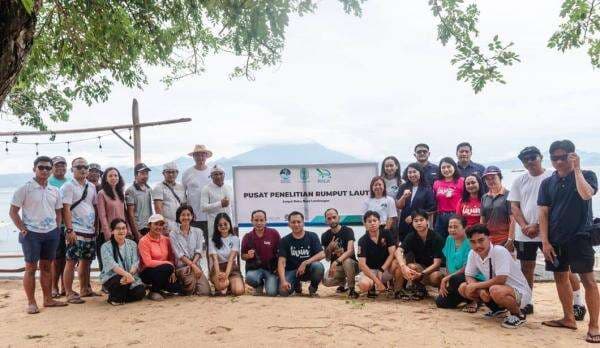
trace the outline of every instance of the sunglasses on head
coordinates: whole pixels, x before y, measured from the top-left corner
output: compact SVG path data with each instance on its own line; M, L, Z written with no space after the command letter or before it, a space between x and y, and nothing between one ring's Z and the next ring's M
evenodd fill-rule
M38 164L37 169L43 171L48 171L52 170L52 166L47 166L39 165Z
M87 165L77 165L72 167L78 170L88 170L89 168L89 166Z
M550 157L551 161L555 162L558 161L566 161L568 158L568 154L563 154L565 155L551 155Z

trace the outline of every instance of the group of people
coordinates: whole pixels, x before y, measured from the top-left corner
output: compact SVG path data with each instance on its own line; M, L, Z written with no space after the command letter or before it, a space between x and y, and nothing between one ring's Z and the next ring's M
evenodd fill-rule
M69 303L84 303L83 297L100 295L91 290L90 263L99 253L100 277L110 304L118 305L145 297L158 301L174 294L222 294L241 295L246 292L239 259L245 260L245 282L258 294L286 296L302 292L302 282L308 282L308 296L316 296L320 284L357 299L360 292L375 298L383 291L403 300L419 300L429 296L427 287L438 289L435 301L439 308L461 308L465 312L476 313L483 304L489 309L485 317L504 317L502 327L515 328L525 324L527 315L533 314L533 278L538 248L544 253L547 270L554 273L564 318L542 322L546 326L576 329L576 321L583 320L589 309L588 342L600 343L598 324L600 300L593 273L594 253L588 230L592 223L591 197L597 192L596 174L582 169L572 141L560 140L550 146L550 158L555 171L543 169L541 151L533 146L525 148L517 155L527 172L516 179L509 192L502 184L502 171L494 166L486 167L471 161L472 146L463 142L456 147L457 161L447 156L436 165L429 162L430 148L424 143L414 148L415 161L401 171L399 160L392 156L383 159L381 173L370 181L370 196L363 205L365 234L356 241L352 228L340 225L340 214L333 206L323 213L329 229L320 236L304 229L304 214L294 211L287 216L290 233L282 237L278 231L267 226L267 213L261 209L251 212L252 229L240 242L232 217L233 189L224 182L224 169L216 165L209 169L205 162L213 153L200 144L190 153L196 164L184 172L181 183L177 183L178 169L174 162L163 166L164 180L151 189L147 184L149 168L142 163L136 165L134 183L124 191L124 181L116 167L102 169L80 157L71 162L72 179L65 180L66 162L63 157L38 157L34 163L34 178L16 191L9 210L25 254L26 269L23 282L28 299L28 313L40 312L34 296L36 270L39 264L45 307L65 306ZM78 268L80 292L73 291L74 268ZM580 285L584 285L586 310ZM65 294L67 303L55 299ZM201 265L205 258L208 276ZM328 260L328 270L322 261Z

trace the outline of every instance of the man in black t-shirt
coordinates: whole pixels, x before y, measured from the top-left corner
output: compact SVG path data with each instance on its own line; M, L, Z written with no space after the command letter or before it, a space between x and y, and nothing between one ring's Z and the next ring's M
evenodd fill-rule
M402 272L403 278L412 283L418 292L417 297L426 296L426 291L424 292L424 286L427 285L438 287L443 276L440 270L442 263L443 255L442 251L445 241L434 231L429 228L428 223L428 213L422 209L416 209L411 216L412 218L413 231L408 234L396 252L396 260L399 265ZM413 259L409 263L407 259Z
M360 238L358 242L358 252L360 273L358 285L362 293L367 292L367 297L376 297L378 292L383 292L386 288L386 284L395 277L397 266L393 261L394 255L396 248L395 240L391 231L380 228L380 217L378 213L373 211L368 211L362 216L366 231L365 235ZM394 280L394 286L398 282Z
M349 290L348 296L351 298L359 298L355 290L355 277L358 272L358 263L354 251L354 243L355 239L353 230L346 226L339 225L339 212L334 208L330 208L325 211L324 215L327 222L330 227L321 237L321 243L325 250L326 259L331 263L329 270L327 271L323 280L323 285L327 287L338 286L337 292L341 293L348 290L343 286L347 282Z
M278 273L280 280L280 296L287 296L295 292L299 294L302 293L301 282L310 281L309 291L310 297L315 296L318 289L319 284L323 278L324 268L320 261L325 257L325 253L323 249L316 233L304 230L304 216L301 212L294 211L288 215L288 224L292 232L281 239L279 245Z

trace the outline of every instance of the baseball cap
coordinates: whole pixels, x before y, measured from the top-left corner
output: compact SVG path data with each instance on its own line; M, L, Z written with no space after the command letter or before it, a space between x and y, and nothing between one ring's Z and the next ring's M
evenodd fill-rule
M143 163L139 163L135 165L134 169L134 173L138 174L136 173L143 171L150 171L152 170Z
M500 174L501 176L501 170L496 166L488 166L485 170L482 176L483 177L484 177L488 175Z
M178 170L177 164L174 162L170 162L163 165L163 171L170 170Z
M164 217L160 214L154 214L150 216L148 220L148 223L153 223L161 221L165 221Z
M52 158L52 163L55 164L62 163L67 164L67 162L65 158L61 156L56 156Z
M535 154L541 156L541 152L540 151L537 147L533 146L528 146L521 150L518 156L519 160L523 161L523 158L528 155Z
M102 174L103 172L100 165L96 163L90 163L89 165L89 169L90 171L94 171L94 170Z
M210 173L211 177L214 173L225 173L225 170L220 165L216 164L211 169Z

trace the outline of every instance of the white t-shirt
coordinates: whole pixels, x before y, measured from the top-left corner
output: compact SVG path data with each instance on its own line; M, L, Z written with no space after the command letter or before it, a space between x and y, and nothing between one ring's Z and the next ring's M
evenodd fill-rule
M207 184L211 182L210 175L210 168L207 167L205 170L198 170L194 167L191 167L184 172L182 178L182 183L185 189L188 203L192 206L197 221L207 221L206 213L201 210L201 191Z
M95 207L97 203L97 195L95 186L86 180L84 185L82 185L74 179L71 179L61 187L62 203L71 205L80 200L87 184L87 194L85 199L78 204L75 208L71 210L72 222L72 227L75 232L90 234L95 234Z
M158 200L162 201L163 206L162 210L162 214L165 218L171 222L174 222L176 219L176 212L181 204L186 203L186 198L185 189L182 184L177 183L169 189L164 182L161 182L156 185L152 191L152 196L153 200ZM192 207L194 210L194 214L198 214L194 208ZM171 188L177 196L177 197L172 193Z
M384 181L386 186L386 195L395 199L397 196L399 189L400 185L398 184L398 180L395 178L391 179L391 180L384 177Z
M208 232L209 238L212 237L214 230L214 220L219 213L226 213L232 220L233 225L235 226L235 222L232 215L233 209L233 190L229 185L225 184L218 186L211 181L211 182L204 187L201 192L201 204L202 210L206 213ZM226 197L229 199L229 203L227 207L222 207L221 200Z
M57 188L49 184L44 187L40 186L36 181L32 179L14 193L11 205L21 208L21 212L22 220L27 230L38 233L47 233L57 228L56 219L56 209L62 209L62 201L60 192Z
M469 253L467 263L465 267L465 276L474 277L481 272L488 280L496 276L507 276L506 285L518 291L523 297L520 304L523 307L531 302L531 290L522 272L518 262L513 258L507 249L502 246L496 245L491 245L491 248L487 256L483 259L476 253L472 249ZM490 274L490 261L492 265L492 274Z
M381 224L385 224L389 217L397 217L397 211L395 205L395 200L388 196L380 198L370 198L363 202L363 214L369 210L377 212L380 216L380 220Z
M530 224L533 223L538 223L539 217L539 209L537 203L538 194L542 181L552 175L551 170L545 170L540 176L531 176L528 172L515 179L510 190L507 200L520 203L520 208L526 221ZM518 223L515 226L515 240L525 242L542 241L539 235L533 239L523 234L522 230Z
M231 234L227 237L222 239L223 244L220 249L216 249L216 248L211 238L209 241L209 255L217 254L219 263L227 263L231 251L239 252L240 248L240 242L238 236Z

